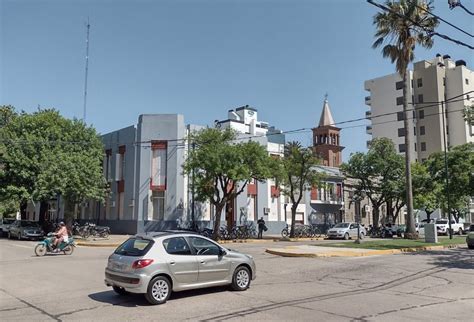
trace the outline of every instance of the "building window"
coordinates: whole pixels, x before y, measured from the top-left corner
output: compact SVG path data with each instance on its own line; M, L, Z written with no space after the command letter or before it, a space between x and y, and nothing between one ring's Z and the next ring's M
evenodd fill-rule
M405 129L403 128L398 128L398 137L402 137L405 136Z
M416 153L417 149L417 145L418 144L414 143L414 150Z
M424 94L419 94L418 97L418 103L423 103L424 102L423 95Z
M414 133L415 137L417 135L417 131L415 126L414 128ZM414 117L415 117L415 116L414 115Z
M468 93L466 96L467 101L468 100L470 100L470 95Z
M419 78L418 80L417 78L417 86L418 88L423 86L422 79L423 78Z
M399 152L401 153L406 152L405 144L399 144Z
M156 221L164 220L165 199L165 192L163 191L152 191L152 196L153 220L158 220Z
M414 82L412 78L411 83L411 88L415 87L414 86Z
M403 105L403 97L401 96L402 97L397 97L396 100L396 105Z
M166 190L167 166L167 141L152 141L152 165L151 163L152 169L151 180L150 185L153 190Z
M123 218L124 214L124 194L125 193L121 192L119 193L118 194L118 202L117 200L118 206L118 218L119 220Z
M119 152L116 156L116 181L119 181L124 180L125 160L125 146L120 146L119 148Z
M401 121L404 120L404 113L402 112L397 112L397 121Z
M403 89L403 81L400 81L396 82L396 90L400 90Z
M426 143L425 142L421 142L421 151L426 151Z
M467 77L465 80L465 84L468 85L469 85L469 80Z
M425 126L420 126L420 135L425 135Z
M426 158L422 158L421 161L422 163L426 161Z
M424 110L420 110L418 113L419 117L419 119L424 119Z
M112 152L109 148L109 150L106 150L105 171L105 176L108 182L112 180L111 175L111 161L112 157L111 157Z

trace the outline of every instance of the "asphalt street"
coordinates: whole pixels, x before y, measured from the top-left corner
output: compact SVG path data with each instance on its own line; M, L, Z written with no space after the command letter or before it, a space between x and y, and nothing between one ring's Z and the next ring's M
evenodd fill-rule
M84 321L167 320L219 321L230 320L339 321L445 321L449 320L472 321L474 309L474 252L465 248L409 254L346 258L285 258L264 253L266 246L281 247L288 243L229 244L224 246L254 255L257 266L257 278L246 292L233 292L224 287L175 293L165 305L151 307L141 295L119 296L103 284L103 271L112 248L98 248L78 247L72 256L52 255L40 258L33 255L34 242L0 239L0 320L5 321L19 320L24 321L65 321L80 320Z

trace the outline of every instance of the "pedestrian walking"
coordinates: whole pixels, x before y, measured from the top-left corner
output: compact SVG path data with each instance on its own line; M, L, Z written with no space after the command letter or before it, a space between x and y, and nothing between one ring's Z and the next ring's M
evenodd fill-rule
M257 222L258 226L258 239L262 239L263 237L263 231L266 231L267 229L266 225L264 220L262 216Z

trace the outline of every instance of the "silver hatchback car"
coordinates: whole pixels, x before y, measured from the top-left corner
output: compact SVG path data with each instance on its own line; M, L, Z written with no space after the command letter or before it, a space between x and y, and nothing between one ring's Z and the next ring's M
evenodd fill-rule
M113 287L114 291L121 295L132 293L142 293L151 304L162 304L168 300L172 291L178 291L224 285L230 285L235 291L243 291L250 287L251 280L256 279L256 267L252 256L243 254L223 247L215 242L200 235L187 232L161 232L141 236L137 235L130 238L121 245L109 256L107 266L105 270L105 285Z

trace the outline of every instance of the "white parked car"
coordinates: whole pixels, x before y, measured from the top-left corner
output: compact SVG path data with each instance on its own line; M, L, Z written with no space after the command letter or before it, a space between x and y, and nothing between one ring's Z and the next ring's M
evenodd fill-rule
M440 234L449 235L449 226L448 219L437 219L435 223L438 235ZM459 233L458 234L460 235L464 234L463 233L464 225L461 223L457 223L453 220L451 220L451 227L453 234Z
M341 238L347 240L350 238L357 238L358 228L359 227L360 240L361 239L363 239L367 234L366 229L362 226L357 223L340 223L335 225L335 226L328 230L327 235L328 239L337 238Z

